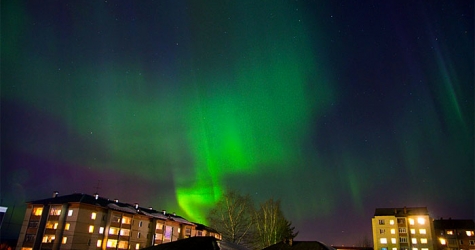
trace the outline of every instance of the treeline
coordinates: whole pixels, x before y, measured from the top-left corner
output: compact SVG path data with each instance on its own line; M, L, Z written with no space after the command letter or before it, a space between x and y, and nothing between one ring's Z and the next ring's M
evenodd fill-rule
M224 240L253 249L261 249L274 244L283 240L296 237L298 233L294 232L295 228L291 224L285 217L281 209L280 200L270 199L260 204L256 207L249 195L244 195L232 190L225 193L214 208L209 212L208 219L210 226L220 232Z

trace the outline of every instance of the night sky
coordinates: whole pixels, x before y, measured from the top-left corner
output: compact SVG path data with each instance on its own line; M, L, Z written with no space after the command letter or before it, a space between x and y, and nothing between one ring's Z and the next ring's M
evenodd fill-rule
M433 218L474 219L474 1L280 1L91 1L68 0L64 1L1 1L1 205L10 207L2 228L2 238L17 237L27 201L51 197L55 189L62 194L77 192L93 194L174 212L192 221L206 223L206 214L227 188L249 193L257 204L270 198L281 199L284 213L300 233L296 240L318 240L328 244L356 244L365 238L372 239L371 218L376 207L427 206Z

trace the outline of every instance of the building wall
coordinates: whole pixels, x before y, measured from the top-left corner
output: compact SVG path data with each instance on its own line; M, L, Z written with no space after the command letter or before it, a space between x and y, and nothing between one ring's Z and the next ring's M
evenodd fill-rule
M436 250L475 250L475 229L471 227L464 227L460 228L454 227L447 227L443 228L436 228L435 231L436 239L435 237L436 245Z
M17 250L47 249L79 249L83 250L95 249L139 249L154 245L160 244L190 237L197 225L186 223L179 223L173 216L168 218L164 215L164 219L159 219L136 212L139 207L126 207L124 211L120 211L86 203L72 202L70 203L41 205L43 204L28 204L17 245Z
M434 250L434 232L431 218L427 215L414 215L402 217L398 217L389 215L387 216L375 216L372 220L374 250Z

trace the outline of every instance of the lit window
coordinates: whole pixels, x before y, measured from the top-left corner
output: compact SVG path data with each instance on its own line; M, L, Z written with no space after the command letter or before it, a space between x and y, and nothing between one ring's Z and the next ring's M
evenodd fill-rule
M381 238L380 241L381 244L387 244L387 239L385 238Z
M443 238L439 238L439 241L441 245L446 245L447 243L447 241Z
M100 227L99 232L99 234L103 234L104 232L104 227Z
M114 227L110 227L109 232L110 235L118 235L119 231L119 228Z
M119 249L128 249L128 242L126 241L119 241L118 248Z
M410 218L409 220L409 224L412 225L414 225L414 219Z
M394 220L390 220L390 225L394 225Z
M426 229L419 229L419 233L422 234L426 234Z
M65 226L65 230L69 230L70 228L70 223L66 223Z
M411 234L416 234L416 230L414 229L410 229Z
M45 227L48 229L57 229L58 225L58 222L55 222L49 221L47 222Z
M138 250L136 249L140 249L140 243L136 243L135 249Z
M51 207L50 211L50 215L57 216L59 216L61 213L61 207L59 206L53 206L55 207Z
M379 233L381 234L385 234L385 229L379 229Z
M157 222L157 229L163 229L163 224Z
M390 230L391 234L395 234L395 229L392 229Z
M71 209L69 210L68 211L68 216L72 216L73 214L73 210Z
M394 248L396 247L392 248L392 250L398 250L398 248Z
M391 238L391 242L392 244L396 244L396 238Z
M123 229L123 227L120 231L120 235L123 236L130 236L130 230L128 229Z
M474 231L466 231L466 235L469 236L474 236Z
M122 223L125 224L131 224L131 217L123 217L122 219Z
M94 229L94 227L95 226L91 225L89 227L89 233L93 233Z
M421 248L421 250L429 250L429 248Z
M412 244L417 244L417 238L412 238L412 240L411 238Z
M66 244L67 240L67 237L63 237L62 240L62 244Z
M422 244L427 244L428 241L427 238L421 238L420 241Z
M418 248L412 248L412 250L418 250Z
M453 235L454 234L452 230L447 230L446 234L447 232L447 235Z
M97 239L97 243L96 246L98 247L102 247L102 241L100 238L98 241Z
M181 228L178 228L178 233L182 232L181 231Z
M107 247L114 247L114 249L117 245L117 240L112 239L108 239L107 242Z
M33 212L32 212L34 216L41 216L43 211L43 207L34 207L33 210Z
M421 217L420 217L417 219L419 224L422 225L426 224L425 223L425 219Z
M385 225L385 223L384 219L381 219L378 221L379 225Z
M96 219L97 214L94 212L92 212L91 215L91 219L94 220Z
M55 239L55 235L45 235L43 238L42 243L53 243L53 242Z

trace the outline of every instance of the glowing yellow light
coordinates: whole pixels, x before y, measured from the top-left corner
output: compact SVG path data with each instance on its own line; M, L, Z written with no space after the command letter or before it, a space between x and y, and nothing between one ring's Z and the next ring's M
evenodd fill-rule
M94 229L94 227L95 226L91 225L89 227L89 233L93 233Z
M395 229L392 229L390 230L391 234L395 234Z
M419 229L419 233L422 234L426 234L426 229Z
M394 220L390 220L390 225L394 225Z
M392 244L396 244L396 238L391 238L391 242Z
M415 234L416 232L416 230L414 229L410 229L411 234Z
M409 224L412 225L414 225L414 219L410 218L409 220Z
M451 230L447 230L447 235L453 235L453 231Z
M421 238L421 240L420 240L422 244L427 244L428 241L427 238Z
M33 209L33 215L36 216L41 216L42 212L43 212L43 208L41 207L36 207L34 208Z
M425 223L425 219L420 217L417 219L419 224L422 225L426 224Z
M96 214L94 211L91 215L91 219L94 220L96 219Z
M70 223L66 223L65 226L65 230L69 230L70 228Z
M385 238L381 238L380 241L381 244L387 244L387 239Z
M466 235L469 236L473 236L474 235L474 231L466 231Z
M97 241L96 247L97 245L97 247L101 247L102 245L102 240L100 239L98 240Z
M446 245L446 239L443 238L439 238L439 241L441 245Z

